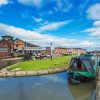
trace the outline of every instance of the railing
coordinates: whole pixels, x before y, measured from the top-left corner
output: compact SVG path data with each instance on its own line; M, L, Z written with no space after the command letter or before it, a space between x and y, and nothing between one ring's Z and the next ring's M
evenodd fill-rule
M44 47L25 47L24 50L46 50L46 48Z

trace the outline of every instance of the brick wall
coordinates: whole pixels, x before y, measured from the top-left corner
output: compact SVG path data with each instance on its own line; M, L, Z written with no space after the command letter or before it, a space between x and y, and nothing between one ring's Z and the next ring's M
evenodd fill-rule
M6 42L3 40L1 41L0 42L0 57L10 56L10 51L11 53L10 49L10 45Z
M23 49L25 46L25 42L21 41L23 40L16 39L13 44L14 44L14 49L18 48Z

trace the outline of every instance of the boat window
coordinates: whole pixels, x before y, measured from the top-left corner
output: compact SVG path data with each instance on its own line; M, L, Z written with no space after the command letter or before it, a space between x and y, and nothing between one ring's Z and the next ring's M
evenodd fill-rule
M95 59L92 59L92 64L95 65Z
M77 67L80 71L81 68L81 64L82 65L81 61L78 57L77 62Z
M86 69L84 65L80 59L78 58L76 59L72 59L70 65L73 69L84 71L86 71Z
M74 60L75 59L72 59L70 65L71 66L73 66Z
M89 60L82 60L87 70L87 71L92 72L94 72L92 65Z
M76 68L77 68L77 64L76 60L73 64L73 67Z
M71 67L72 65L73 69L81 70L81 66L82 64L80 59L73 59L71 62Z

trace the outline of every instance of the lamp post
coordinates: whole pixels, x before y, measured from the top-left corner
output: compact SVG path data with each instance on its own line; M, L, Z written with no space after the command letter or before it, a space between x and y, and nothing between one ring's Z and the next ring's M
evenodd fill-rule
M51 62L52 60L52 43L50 43L51 51Z

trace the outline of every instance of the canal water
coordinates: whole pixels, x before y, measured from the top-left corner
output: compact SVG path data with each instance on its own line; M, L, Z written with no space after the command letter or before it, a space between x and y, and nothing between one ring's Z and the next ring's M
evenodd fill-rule
M11 78L0 78L0 100L94 100L94 96L95 84L92 80L92 82L82 83L77 85L73 85L69 84L67 78L68 80L68 75L65 71L64 73L55 74L51 75L36 76L28 77Z

